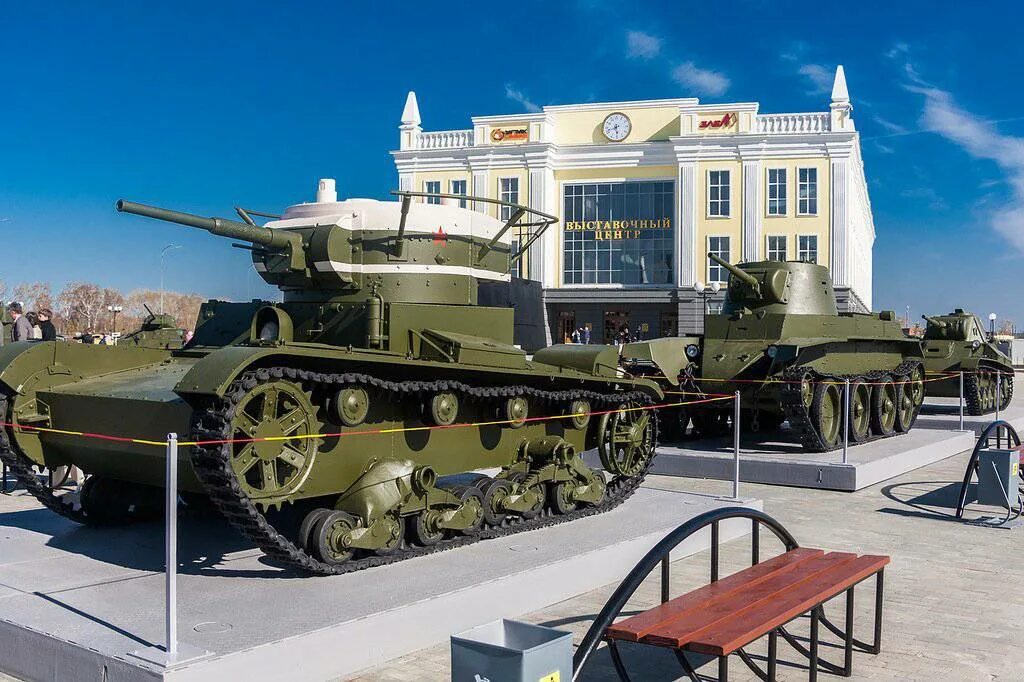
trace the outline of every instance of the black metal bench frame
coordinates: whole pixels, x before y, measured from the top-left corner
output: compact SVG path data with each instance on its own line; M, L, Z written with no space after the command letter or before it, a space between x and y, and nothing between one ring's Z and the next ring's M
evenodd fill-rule
M758 510L740 507L727 507L704 513L679 526L654 546L629 573L605 604L574 654L573 681L578 680L588 662L602 641L606 641L611 659L620 679L626 682L630 679L616 641L605 636L606 630L613 624L641 584L660 564L661 580L661 604L670 601L669 588L671 573L670 552L689 537L709 526L711 536L710 581L715 583L719 579L720 523L732 519L749 519L752 525L751 548L751 566L760 562L760 526L766 526L789 552L800 547L792 535L774 518ZM854 585L846 589L845 628L839 628L825 616L824 601L810 610L810 646L806 647L782 625L768 633L767 670L761 668L742 647L735 652L760 680L775 681L778 663L777 644L779 635L809 661L809 680L816 681L818 669L847 677L852 676L852 660L854 648L874 655L881 652L884 570L876 573L873 643L865 643L854 637ZM819 654L821 625L843 641L844 659L842 666L823 660ZM692 682L705 682L708 678L701 676L683 649L672 648L684 672ZM729 655L718 657L718 682L728 682Z

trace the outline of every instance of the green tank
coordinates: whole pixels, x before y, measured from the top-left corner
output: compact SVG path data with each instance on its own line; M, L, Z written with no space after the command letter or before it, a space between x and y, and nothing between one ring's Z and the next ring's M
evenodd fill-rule
M959 308L948 314L940 316L922 316L927 323L923 341L926 372L932 375L926 389L927 397L960 397L960 381L956 374L964 371L963 382L965 411L971 415L980 415L995 411L998 401L1000 409L1005 409L1012 400L1014 371L1011 359L1000 350L985 331L980 319L974 314ZM943 373L950 374L950 379L939 380Z
M614 346L551 346L529 357L512 343L514 310L477 305L478 281L509 282L512 233L522 228L537 236L558 219L517 205L471 196L470 202L505 205L511 216L504 222L454 204L467 197L401 192L397 202L335 198L332 181L322 181L317 202L294 205L262 226L247 211L237 209L244 222L197 216L119 200L117 210L198 228L243 242L260 277L282 291L282 302L205 303L190 344L177 350L127 346L101 349L75 344L10 344L0 349L1 408L11 426L3 430L0 456L48 508L85 523L123 522L160 512L166 448L133 442L84 438L67 432L82 431L161 441L167 433L181 433L180 484L185 501L211 502L233 526L275 560L312 573L342 573L603 511L620 503L639 486L655 454L658 420L651 406L663 396L656 382L622 375ZM74 464L90 475L77 497L59 497L38 485L32 467ZM580 452L597 447L603 471L584 464ZM61 432L22 429L23 424Z
M168 350L179 349L184 345L185 331L178 326L173 316L168 314L155 314L147 305L143 304L147 312L147 317L143 319L139 328L121 337L118 341L118 345L132 345L138 347L152 348Z
M685 392L717 394L741 393L741 427L753 432L775 430L786 420L806 451L829 451L842 445L844 414L844 382L850 380L849 442L855 444L911 430L924 399L924 371L920 342L906 337L893 313L839 313L829 271L823 266L800 262L763 261L733 265L712 254L709 258L731 272L722 313L705 315L704 335L675 340L678 355L687 357L677 375L665 374ZM731 400L695 405L681 419L691 418L696 431L703 435L718 435L728 430L733 408Z

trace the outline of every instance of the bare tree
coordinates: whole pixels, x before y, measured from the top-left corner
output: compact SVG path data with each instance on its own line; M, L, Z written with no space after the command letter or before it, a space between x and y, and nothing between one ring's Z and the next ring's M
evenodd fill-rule
M58 295L58 306L67 331L76 332L92 331L96 329L102 318L102 314L106 312L104 290L95 284L83 282L72 282Z
M20 302L25 306L26 310L37 310L44 307L49 308L53 308L53 298L49 282L40 282L22 283L16 286L13 291L12 298Z

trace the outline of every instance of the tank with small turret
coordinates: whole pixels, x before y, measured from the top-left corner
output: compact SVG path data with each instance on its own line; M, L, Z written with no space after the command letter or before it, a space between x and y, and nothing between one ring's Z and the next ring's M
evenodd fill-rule
M75 437L70 432L84 431L151 440L182 433L180 486L186 499L208 498L227 520L274 559L314 573L344 573L498 535L521 531L610 509L630 495L643 478L655 454L657 417L649 407L663 395L655 381L623 376L614 346L551 346L529 357L512 343L514 310L477 305L478 282L509 282L512 231L539 237L556 218L521 206L470 196L475 205L504 205L510 217L506 222L456 205L462 196L398 192L398 201L337 200L332 181L321 181L316 202L294 205L278 216L236 209L243 222L197 216L119 200L117 210L198 228L242 242L259 276L282 291L282 302L207 302L202 306L192 341L177 351L128 345L111 354L78 344L10 344L0 349L0 404L9 426L0 433L0 457L47 507L81 522L101 524L134 520L158 512L165 464L163 448L129 441ZM39 486L32 468L74 464L90 475L77 497L61 496ZM578 453L597 447L604 471L587 466ZM260 226L252 216L271 218Z
M985 331L980 319L973 313L957 308L953 312L939 316L921 316L926 322L923 344L926 371L932 376L927 386L926 397L960 397L959 373L963 372L963 386L965 410L969 415L982 415L1008 406L1012 400L1014 371L1011 359L1000 350ZM943 373L949 378L943 379Z
M920 343L905 336L893 313L839 313L830 275L826 267L811 263L768 261L731 264L711 253L708 258L730 272L724 305L720 313L704 315L704 335L674 339L676 360L644 363L628 344L623 351L628 366L655 365L680 390L696 394L741 394L741 427L752 432L773 431L786 420L806 451L820 452L840 447L844 425L844 385L849 380L849 443L854 444L909 431L916 420L924 395L924 372ZM674 420L674 435L683 434L690 419L697 433L708 436L723 434L728 428L733 408L729 401L696 404Z
M143 304L147 314L138 328L124 335L118 339L118 345L123 347L127 345L139 347L169 350L180 349L184 344L185 330L180 328L172 315L161 313L154 313L147 304Z

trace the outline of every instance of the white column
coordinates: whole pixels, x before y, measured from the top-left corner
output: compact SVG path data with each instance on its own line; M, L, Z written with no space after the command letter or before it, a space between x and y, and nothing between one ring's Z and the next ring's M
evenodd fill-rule
M830 269L834 285L838 287L846 287L850 285L848 274L849 204L848 197L849 177L848 162L846 158L832 160L831 169L831 229L830 250L831 258Z
M472 195L490 199L490 193L487 186L487 172L484 170L472 170ZM474 202L473 210L481 212L488 213L488 204L480 202Z
M414 173L410 172L399 173L399 191L414 191Z
M759 160L743 161L742 193L743 201L742 224L743 225L741 254L744 261L756 261L761 259L761 246L763 239L762 206L761 175L761 164Z
M698 253L696 217L698 204L696 175L697 169L696 162L688 161L679 164L678 196L677 205L678 214L676 244L677 282L680 287L691 288L697 279L697 265L696 260Z
M557 211L552 213L547 207L551 203L550 196L554 191L553 186L553 174L548 168L530 168L529 173L529 207L541 211L558 215ZM536 240L529 249L527 278L545 283L545 275L548 265L546 258L550 250L545 235ZM562 226L557 223L547 228L548 232L557 234ZM551 175L551 182L547 181Z

